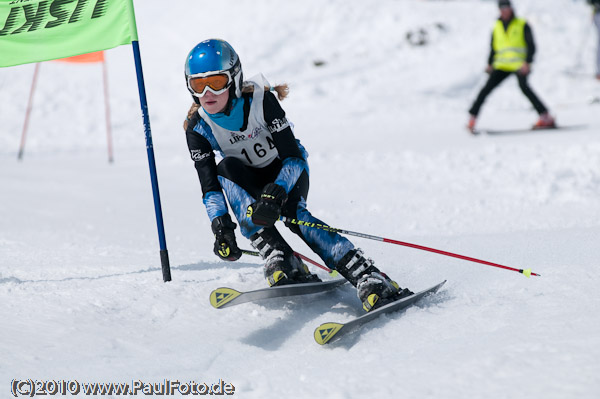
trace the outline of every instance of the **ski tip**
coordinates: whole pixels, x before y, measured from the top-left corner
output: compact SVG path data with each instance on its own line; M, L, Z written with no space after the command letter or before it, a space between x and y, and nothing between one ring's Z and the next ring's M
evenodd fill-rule
M340 274L336 271L338 270L333 270L328 274L332 277L336 277Z
M240 295L241 295L241 292L235 290L230 288L223 287L215 289L211 293L209 299L210 299L210 303L213 307L218 309L225 306L228 303Z
M444 280L442 281L436 285L425 291L428 291L433 293L438 291L447 281L448 280Z
M323 345L329 342L339 331L343 326L343 324L331 322L325 323L316 328L314 332L314 336L315 340L318 344Z

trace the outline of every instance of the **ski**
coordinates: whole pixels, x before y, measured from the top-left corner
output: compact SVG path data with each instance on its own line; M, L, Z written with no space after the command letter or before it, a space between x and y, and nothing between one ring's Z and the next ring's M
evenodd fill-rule
M231 288L225 287L218 288L212 291L209 297L210 303L213 307L219 309L244 303L273 298L310 294L324 292L335 288L347 282L348 281L344 279L329 280L331 281L309 283L295 284L264 288L251 291L241 292Z
M435 292L446 283L446 279L444 281L432 287L396 301L390 303L351 320L345 323L340 323L332 322L324 323L315 329L314 334L314 339L318 344L323 345L335 341L348 334L356 330L360 327L369 322L384 314L398 311L406 308L416 303L426 296Z
M554 131L561 130L571 130L582 129L587 127L587 125L582 124L580 125L563 125L551 127L529 128L502 129L491 129L481 128L475 129L472 133L475 135L481 134L496 135L505 135L527 133Z

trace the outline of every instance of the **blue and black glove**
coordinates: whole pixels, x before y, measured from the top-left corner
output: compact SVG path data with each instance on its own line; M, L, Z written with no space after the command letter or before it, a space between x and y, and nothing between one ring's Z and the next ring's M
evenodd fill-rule
M225 214L225 215L217 217L212 221L211 227L215 236L214 253L223 260L232 261L236 261L241 257L242 253L237 244L234 231L236 224L232 222L231 218L229 214Z
M270 183L265 186L259 199L248 207L247 216L251 218L253 223L260 226L265 226L269 227L274 225L281 215L281 210L287 199L287 193L283 187L274 183Z

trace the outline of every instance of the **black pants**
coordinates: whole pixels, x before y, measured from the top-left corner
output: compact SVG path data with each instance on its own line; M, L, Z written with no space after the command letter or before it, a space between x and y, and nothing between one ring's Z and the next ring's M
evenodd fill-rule
M495 69L491 73L487 82L480 92L478 96L469 111L470 115L477 116L479 113L480 109L488 95L503 81L511 74L514 73ZM529 100L533 106L540 115L547 112L547 108L545 106L531 89L527 82L527 75L523 75L517 72L514 72L518 80L519 86L523 93Z

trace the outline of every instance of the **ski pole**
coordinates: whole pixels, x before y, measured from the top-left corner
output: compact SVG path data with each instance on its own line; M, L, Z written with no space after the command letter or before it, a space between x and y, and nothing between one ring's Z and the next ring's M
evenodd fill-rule
M532 276L540 276L540 275L531 271L531 269L518 269L490 262L449 252L444 251L419 245L367 234L345 230L321 224L303 221L281 216L279 220L283 221L285 223L293 224L299 226L303 226L311 228L320 229L326 231L344 234L389 243L413 248L436 253L447 256L470 261L504 269L518 272L528 277Z
M338 273L334 270L332 270L327 267L322 265L299 253L294 251L294 255L298 256L299 257L305 261L310 263L326 271L332 275L333 276L334 276ZM247 250L241 249L242 253L248 255L260 257L261 256L259 252L257 251Z

